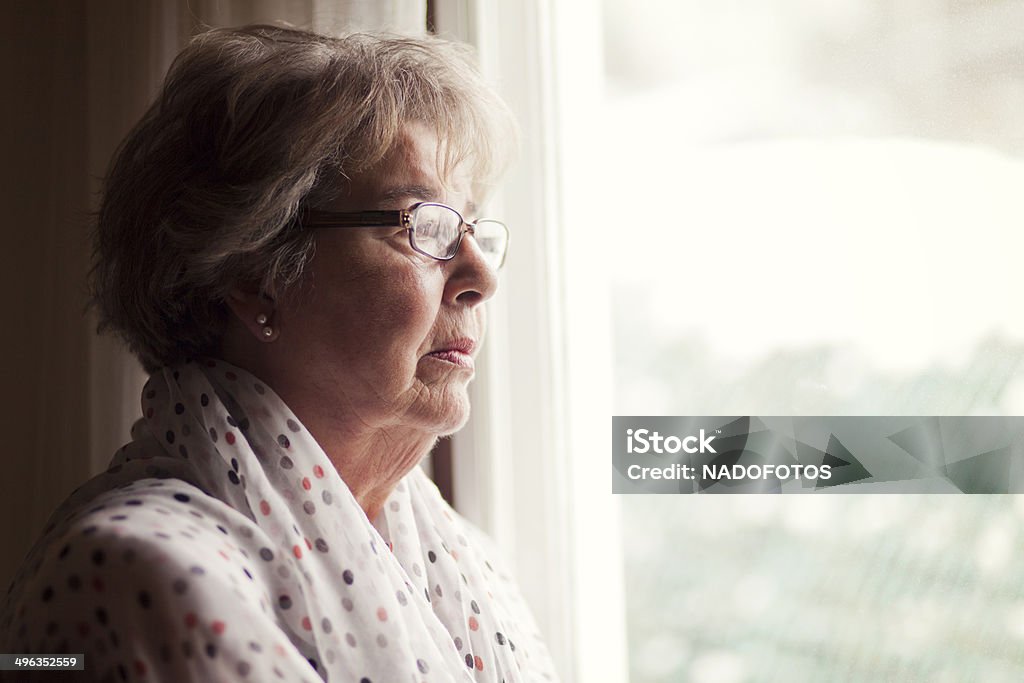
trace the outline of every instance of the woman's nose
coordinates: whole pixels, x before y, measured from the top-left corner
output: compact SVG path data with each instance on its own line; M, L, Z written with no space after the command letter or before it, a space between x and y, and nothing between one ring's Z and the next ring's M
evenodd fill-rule
M493 296L497 288L497 271L489 262L478 245L474 236L470 232L464 235L456 255L446 264L449 270L449 277L446 287L446 295L452 303L461 303L472 307L482 303Z

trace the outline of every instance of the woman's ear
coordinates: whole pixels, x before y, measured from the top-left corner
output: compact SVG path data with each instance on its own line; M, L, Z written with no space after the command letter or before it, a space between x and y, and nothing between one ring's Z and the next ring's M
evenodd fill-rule
M226 303L232 312L242 325L261 341L270 342L276 340L278 333L275 323L276 304L275 299L260 288L248 288L239 286L232 289L228 294Z

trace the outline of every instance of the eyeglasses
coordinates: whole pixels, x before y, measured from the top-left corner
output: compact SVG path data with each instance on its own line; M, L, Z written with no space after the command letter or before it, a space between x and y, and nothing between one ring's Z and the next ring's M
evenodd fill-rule
M408 231L410 245L417 252L441 261L451 260L457 254L465 233L472 234L486 261L492 268L499 269L503 265L509 241L509 230L505 224L497 220L483 219L471 222L466 221L458 211L444 204L424 202L416 204L407 210L385 210L354 212L335 212L312 209L305 210L300 216L300 225L307 228L338 228L403 227Z

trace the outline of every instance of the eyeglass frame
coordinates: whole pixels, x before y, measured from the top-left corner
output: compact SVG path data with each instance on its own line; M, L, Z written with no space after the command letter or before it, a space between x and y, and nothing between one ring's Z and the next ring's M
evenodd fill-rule
M509 228L504 222L493 219L478 219L474 221L468 221L454 208L438 202L419 202L406 209L394 210L370 210L354 212L338 212L307 208L300 211L298 223L301 227L312 229L329 228L376 228L401 227L407 231L411 248L416 252L442 262L450 261L458 254L465 234L475 234L476 224L482 221L496 223L504 228L506 240L500 260L494 268L499 271L503 266L507 255L510 238ZM451 256L442 257L431 254L418 247L415 242L412 218L415 211L426 206L437 206L453 211L460 219L458 241Z

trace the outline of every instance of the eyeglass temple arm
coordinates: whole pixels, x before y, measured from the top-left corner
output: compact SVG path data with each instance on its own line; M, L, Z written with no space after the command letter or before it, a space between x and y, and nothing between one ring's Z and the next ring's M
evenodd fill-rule
M310 228L391 227L408 227L410 223L410 213L405 210L390 210L351 212L336 212L313 209L305 209L298 214L299 225Z

